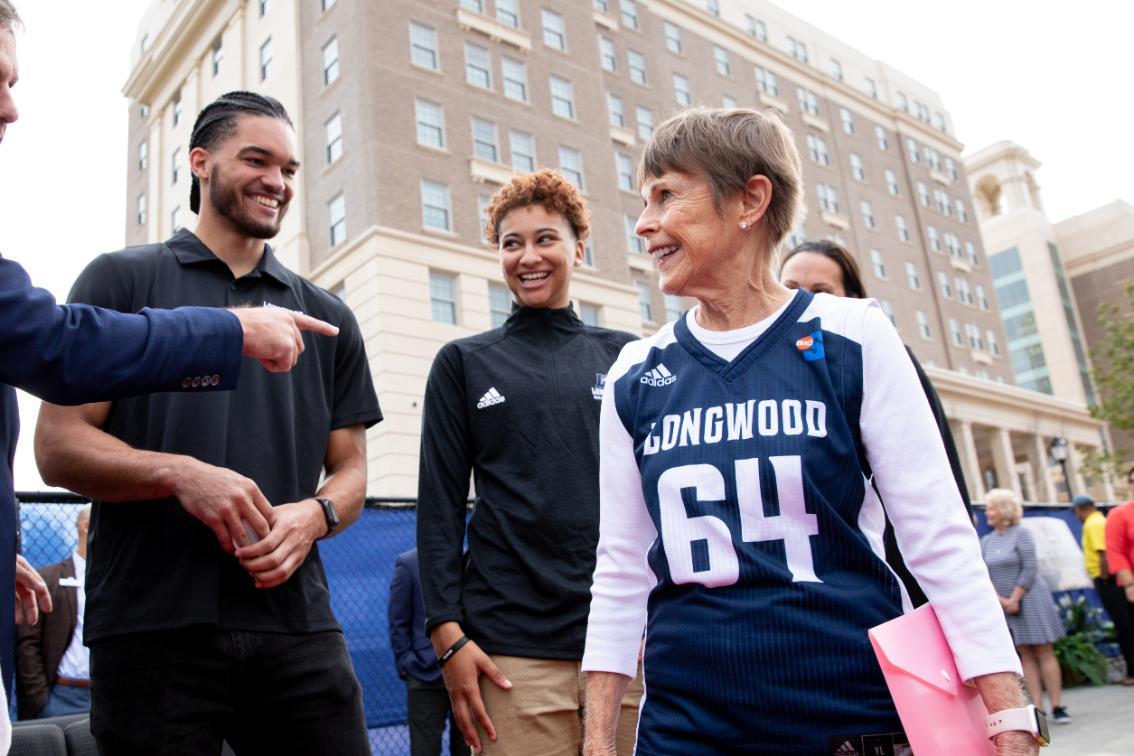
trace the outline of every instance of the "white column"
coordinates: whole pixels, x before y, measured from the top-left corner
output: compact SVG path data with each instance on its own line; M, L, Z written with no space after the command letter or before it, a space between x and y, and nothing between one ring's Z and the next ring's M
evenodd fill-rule
M961 419L959 423L961 446L961 463L968 486L971 499L975 501L983 500L985 493L983 477L972 429L972 423Z
M1081 467L1080 453L1077 447L1074 443L1068 442L1068 451L1067 466L1071 482L1072 495L1083 493L1088 493L1086 484L1082 474Z
M1033 436L1034 443L1030 455L1038 490L1037 494L1043 501L1055 503L1057 499L1055 488L1051 479L1050 470L1048 466L1048 450L1046 441L1041 435L1037 434Z
M995 470L1000 487L1012 490L1017 496L1022 498L1019 482L1015 472L1015 456L1011 442L1011 434L1007 429L999 428L994 432L991 445Z

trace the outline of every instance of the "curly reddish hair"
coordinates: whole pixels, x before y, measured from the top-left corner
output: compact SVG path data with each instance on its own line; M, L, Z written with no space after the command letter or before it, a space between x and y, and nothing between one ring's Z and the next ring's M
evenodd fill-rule
M514 177L493 196L486 210L487 219L485 229L487 238L494 246L499 244L499 226L505 216L512 210L533 205L540 205L547 211L560 213L568 222L578 240L584 240L589 233L590 213L578 189L559 172L549 169L542 169L536 172L520 174Z

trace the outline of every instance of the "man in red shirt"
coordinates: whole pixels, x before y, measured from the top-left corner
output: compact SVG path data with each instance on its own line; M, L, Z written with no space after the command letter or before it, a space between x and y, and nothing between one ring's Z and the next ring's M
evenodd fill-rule
M1107 517L1106 530L1106 550L1108 565L1117 578L1119 585L1123 587L1127 601L1134 604L1134 537L1134 466L1127 473L1127 481L1131 489L1132 500L1112 510Z

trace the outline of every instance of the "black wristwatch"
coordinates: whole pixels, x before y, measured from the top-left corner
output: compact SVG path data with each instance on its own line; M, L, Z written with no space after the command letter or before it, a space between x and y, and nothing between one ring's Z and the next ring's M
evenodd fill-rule
M335 529L340 524L340 520L335 509L333 502L330 498L322 497L313 497L321 506L327 526L327 531L323 538L329 536Z

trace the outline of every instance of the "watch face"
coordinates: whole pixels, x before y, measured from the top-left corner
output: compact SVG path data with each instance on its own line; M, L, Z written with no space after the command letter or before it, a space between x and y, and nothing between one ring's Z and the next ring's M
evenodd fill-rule
M1043 711L1037 708L1033 708L1036 718L1037 736L1042 739L1042 744L1046 745L1051 742L1049 733L1047 720Z

